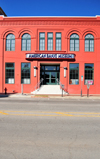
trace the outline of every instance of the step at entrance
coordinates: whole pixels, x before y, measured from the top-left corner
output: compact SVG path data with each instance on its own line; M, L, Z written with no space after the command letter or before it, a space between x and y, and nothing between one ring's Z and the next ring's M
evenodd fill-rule
M61 95L62 94L62 90L60 89L60 85L42 85L39 90L37 90L30 93L35 94L42 94L40 95L44 94L48 94L51 95L49 94L54 95ZM67 94L65 91L64 94Z

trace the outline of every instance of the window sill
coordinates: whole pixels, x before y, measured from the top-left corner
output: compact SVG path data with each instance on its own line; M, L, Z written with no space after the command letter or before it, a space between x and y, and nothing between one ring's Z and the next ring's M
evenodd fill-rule
M27 85L32 84L30 83L20 83L24 85L26 84Z
M71 85L80 85L78 84L68 84Z
M69 53L79 53L81 51L69 51Z
M31 50L21 50L21 52L31 52Z
M37 52L40 53L66 53L66 51L65 50L61 51L63 50L58 51L60 50L56 51L58 50L35 50L36 54Z
M94 53L94 51L84 51L84 53Z
M15 52L15 50L4 50L7 52Z
M16 83L4 83L6 84L10 84L14 85Z

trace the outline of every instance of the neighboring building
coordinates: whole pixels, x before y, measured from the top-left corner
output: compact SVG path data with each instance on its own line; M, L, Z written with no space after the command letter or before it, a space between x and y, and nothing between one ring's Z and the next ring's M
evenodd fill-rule
M2 15L7 16L4 11L3 11L1 7L0 8L0 15Z
M23 93L30 93L35 90L35 86L39 83L42 77L44 79L42 84L47 85L56 85L58 79L65 86L64 89L66 91L70 94L80 94L81 90L81 83L82 85L82 90L83 94L87 94L87 84L88 80L92 85L90 87L90 94L100 94L100 16L92 17L6 17L1 15L0 18L0 93L4 92L4 89L7 88L7 92L11 93L16 92L21 93L21 84L23 84ZM83 82L82 80L83 75Z

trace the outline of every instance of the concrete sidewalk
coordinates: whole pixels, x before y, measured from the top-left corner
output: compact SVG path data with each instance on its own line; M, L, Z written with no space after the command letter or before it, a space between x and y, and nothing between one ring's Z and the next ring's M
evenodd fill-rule
M82 96L82 97L79 95L67 95L62 97L61 95L38 95L26 94L22 94L16 93L18 94L0 94L0 98L8 98L6 97L11 98L15 98L13 97L18 98L57 98L72 99L100 99L100 95L89 95L88 97L85 95Z

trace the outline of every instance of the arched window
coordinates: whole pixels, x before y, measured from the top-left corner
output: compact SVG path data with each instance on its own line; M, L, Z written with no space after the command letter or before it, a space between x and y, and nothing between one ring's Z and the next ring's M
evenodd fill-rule
M94 51L94 36L91 34L87 34L85 37L85 51Z
M74 35L73 33L70 37L70 51L79 51L79 36L78 35L74 33Z
M31 38L30 34L26 33L24 35L23 33L22 40L22 51L30 51L31 49Z
M6 51L15 51L15 36L12 34L8 34L6 37Z

